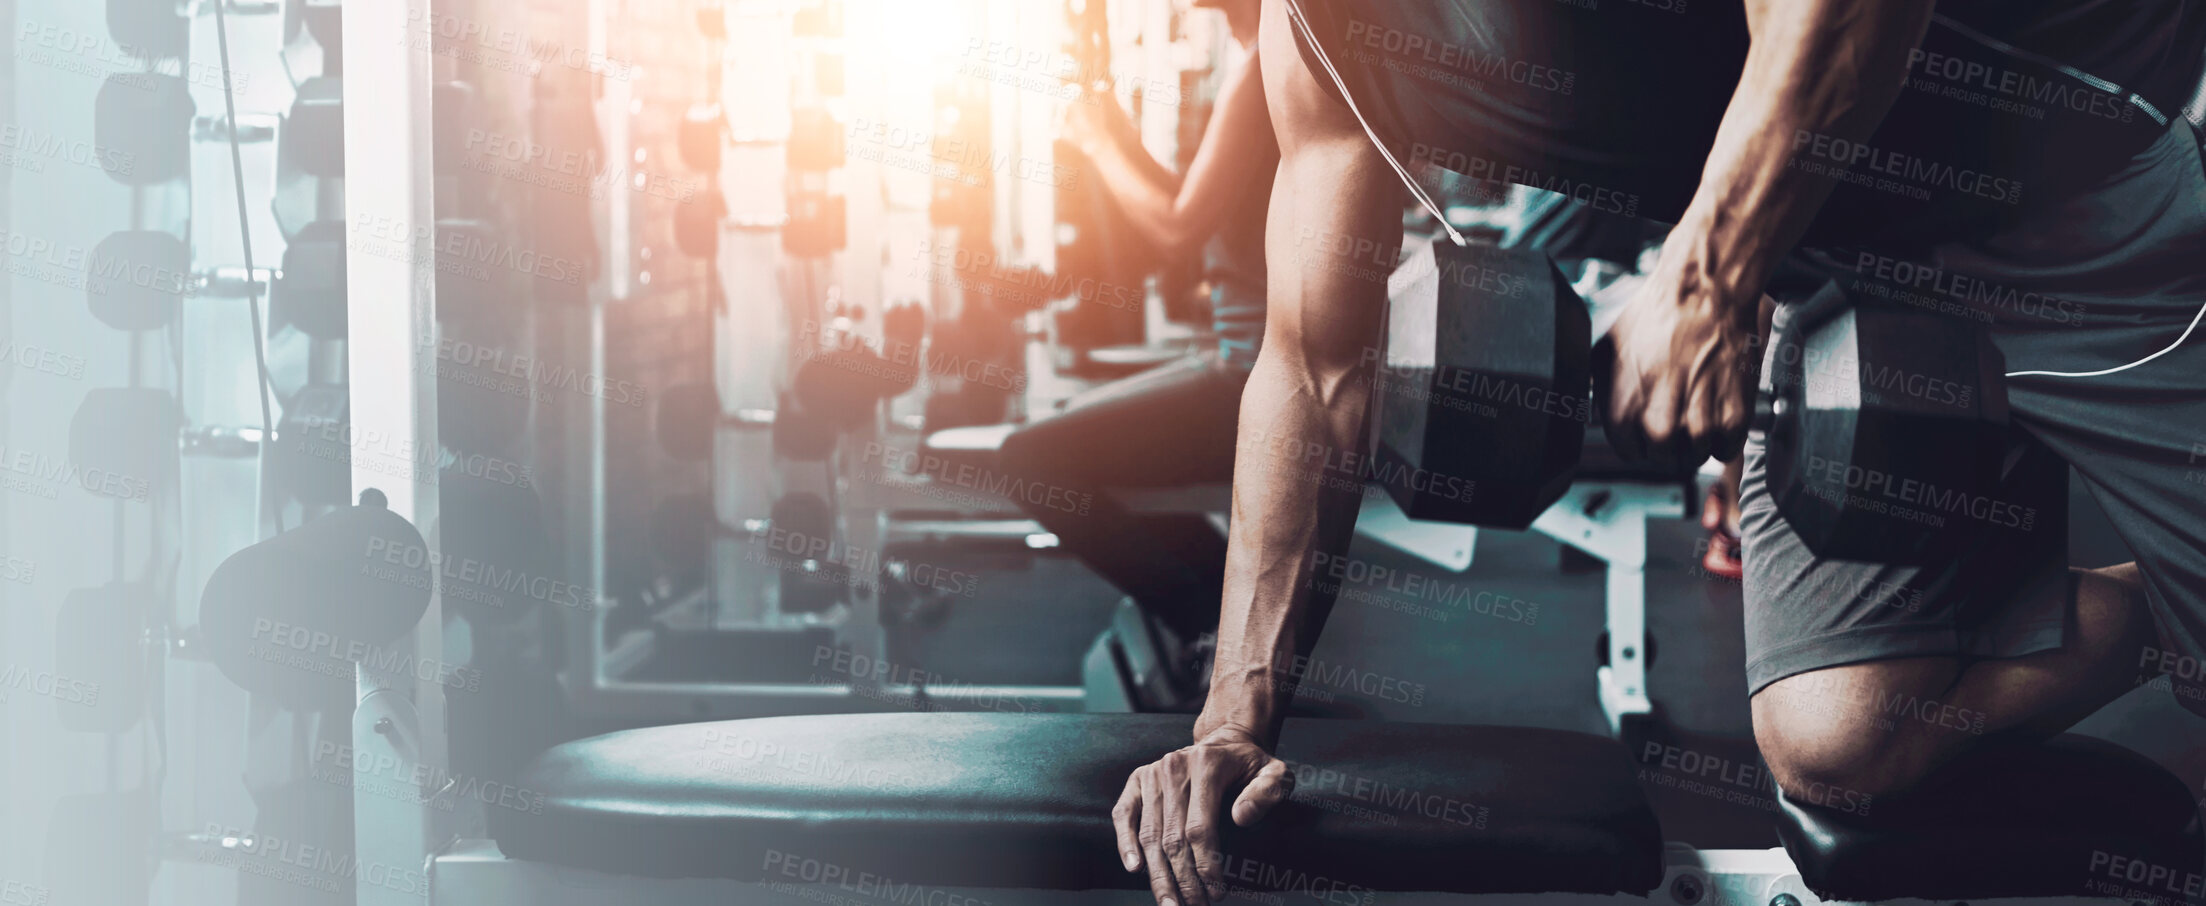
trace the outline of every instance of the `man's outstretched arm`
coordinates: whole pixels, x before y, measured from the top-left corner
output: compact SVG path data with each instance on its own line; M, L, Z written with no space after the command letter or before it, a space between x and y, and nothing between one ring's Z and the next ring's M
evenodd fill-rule
M1752 41L1738 88L1726 110L1693 200L1663 249L1644 296L1622 315L1616 327L1618 362L1610 409L1611 434L1625 454L1683 463L1733 456L1742 442L1752 407L1754 364L1741 359L1751 353L1760 293L1775 265L1802 236L1835 185L1833 179L1792 166L1801 136L1862 141L1875 130L1903 87L1909 52L1920 43L1930 21L1932 0L1749 0L1747 11Z
M1319 557L1345 551L1362 498L1360 446L1369 397L1372 359L1385 306L1385 276L1401 245L1402 186L1344 106L1322 90L1298 57L1284 3L1272 2L1265 10L1260 41L1269 111L1281 149L1267 226L1267 321L1263 349L1242 396L1225 588L1212 686L1192 744L1135 771L1112 814L1127 870L1145 871L1159 904L1206 906L1225 894L1217 828L1227 815L1243 826L1254 822L1292 790L1286 765L1270 754L1292 695L1297 656L1312 649L1333 597L1310 579Z
M1308 581L1317 556L1345 549L1361 494L1352 468L1333 469L1359 451L1370 386L1366 350L1377 347L1385 291L1366 262L1339 259L1330 249L1393 249L1399 241L1400 185L1349 112L1299 63L1283 1L1266 10L1262 41L1271 114L1282 152L1268 232L1269 306L1264 352L1244 394L1227 583L1212 692L1197 726L1197 742L1134 772L1113 815L1127 869L1147 871L1155 897L1166 906L1204 906L1224 893L1216 827L1230 795L1236 823L1253 823L1292 789L1285 766L1270 754L1292 692L1279 681L1311 646L1332 600ZM1872 130L1900 89L1907 55L1928 23L1929 0L1816 1L1750 9L1755 43L1696 196L1649 284L1655 298L1641 300L1620 324L1617 398L1610 415L1659 442L1654 453L1691 457L1674 440L1692 441L1701 457L1745 425L1752 376L1736 367L1754 332L1760 285L1818 210L1830 187L1790 169L1792 137L1804 130L1857 139Z

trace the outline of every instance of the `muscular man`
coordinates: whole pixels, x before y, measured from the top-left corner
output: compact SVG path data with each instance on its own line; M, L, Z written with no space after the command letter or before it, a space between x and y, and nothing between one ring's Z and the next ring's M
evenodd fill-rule
M2206 8L2187 0L1949 0L1933 10L1930 0L1572 0L1271 0L1259 45L1282 154L1267 237L1271 302L1264 349L1243 398L1228 569L1213 686L1190 745L1134 771L1113 814L1121 858L1165 905L1201 906L1223 895L1220 822L1253 823L1292 791L1287 767L1273 756L1297 657L1309 653L1332 601L1308 580L1312 560L1346 545L1360 494L1359 446L1385 288L1327 254L1389 236L1408 176L1422 164L1554 189L1595 207L1676 224L1640 297L1620 321L1609 427L1623 451L1675 462L1746 453L1744 489L1750 687L1757 738L1784 792L1795 799L1826 788L1893 793L1982 739L2060 728L2133 685L2137 664L2186 664L2206 637L2206 529L2197 517L2199 426L2206 425L2206 342L2172 346L2206 300L2206 188L2197 133L2172 113L2198 82ZM1797 295L1770 278L1798 245L1856 292L1925 268L2000 287L1991 294L1927 284L1986 317L2012 368L2082 373L2123 365L2168 346L2160 359L2103 377L2016 376L2008 385L2017 431L2012 498L2048 501L2047 478L2074 464L2140 559L2131 567L2069 574L2049 552L2063 530L2051 518L2019 536L1989 531L1954 563L1918 571L1805 557L1768 504L1757 447L1746 443L1757 371L1757 304L1767 289L1780 301L1774 329L1784 336ZM1882 710L1906 696L1983 716L1963 730ZM1367 240L1303 246L1311 231Z
M1240 54L1229 64L1201 142L1184 176L1170 171L1148 154L1128 116L1107 93L1069 105L1066 132L1091 163L1090 171L1149 244L1173 253L1200 250L1211 292L1217 347L1074 397L1061 410L1035 420L1006 438L1000 456L1004 469L1033 483L1077 492L1022 505L1067 548L1188 642L1216 625L1225 541L1202 515L1136 515L1116 500L1113 491L1225 482L1232 473L1236 416L1264 325L1265 277L1263 235L1271 172L1279 158L1255 48L1261 0L1195 0L1192 6L1221 10ZM1083 500L1084 508L1062 506L1066 496Z

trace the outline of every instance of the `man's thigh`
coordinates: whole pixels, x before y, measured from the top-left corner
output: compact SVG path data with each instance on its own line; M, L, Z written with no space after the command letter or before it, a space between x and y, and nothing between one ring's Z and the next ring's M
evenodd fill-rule
M1786 677L1847 665L1907 658L2011 658L2059 648L2065 641L2072 603L2067 572L2066 529L2067 466L2048 448L2015 431L2009 439L2012 463L1992 494L2034 514L2029 528L1971 520L1954 513L1947 521L1941 560L1925 566L1837 560L1812 552L1785 519L1767 482L1767 440L1759 429L1749 437L1740 491L1748 691L1755 693ZM1781 309L1773 333L1773 355L1790 341L1789 312ZM1934 458L1941 451L1925 448L1914 455Z
M2138 668L2155 676L2154 689L2173 694L2186 709L2206 716L2206 345L2184 348L2143 368L2167 364L2166 374L2139 378L2153 386L2068 388L2056 396L2040 391L2016 395L2018 409L2037 436L2071 462L2125 545L2135 555L2157 631L2157 643L2146 649Z
M2198 133L2180 124L2164 130L2156 142L2079 194L2036 204L1989 239L1944 245L1916 257L1868 250L1806 256L1857 295L1892 300L1986 324L2012 372L2063 371L2071 376L2025 374L2007 380L2011 418L2034 444L2074 468L2138 561L2161 642L2140 666L2167 675L2164 684L2192 711L2206 714L2206 335L2176 345L2206 304L2206 168ZM1755 573L1774 578L1835 568L1792 555L1785 538L1769 546L1778 562L1755 563L1755 538L1748 537L1750 649L1759 606L1772 606L1767 581L1758 606ZM2166 353L2134 367L2123 367L2162 350Z
M2201 133L2179 122L2103 180L2067 202L2038 210L1986 241L1940 247L1931 286L1959 296L1989 325L2012 373L2007 390L2014 421L2074 467L2138 562L2162 641L2141 666L2165 675L2165 683L2189 709L2206 715L2206 487L2206 333L2197 326L2206 302L2206 162Z
M1786 677L1762 689L1751 701L1758 736L1791 754L1818 753L1827 757L1879 747L1907 728L1900 715L1913 715L1917 709L1904 707L1910 703L1931 701L1951 687L1963 668L1960 658L1924 657L1876 661L1828 667ZM1784 760L1776 753L1769 753L1773 760Z

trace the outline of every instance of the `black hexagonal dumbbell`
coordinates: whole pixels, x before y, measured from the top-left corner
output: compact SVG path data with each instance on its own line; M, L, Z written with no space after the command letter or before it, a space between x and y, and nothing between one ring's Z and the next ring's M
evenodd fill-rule
M189 249L177 235L162 230L126 230L110 234L99 243L87 263L86 291L89 309L104 324L116 330L141 331L164 328L175 319L181 299L194 288Z
M222 673L246 691L299 711L350 707L355 662L388 666L403 652L393 644L416 626L427 610L442 561L433 557L422 536L409 521L389 510L387 497L377 488L361 492L359 505L333 510L298 527L235 552L209 575L201 595L199 642Z
M1546 254L1477 244L1458 246L1444 239L1433 242L1431 258L1416 255L1393 274L1386 348L1377 352L1377 445L1366 470L1412 518L1522 529L1566 491L1580 458L1591 413L1591 326L1586 307Z
M1980 325L1962 318L1850 298L1834 280L1806 303L1802 311L1813 313L1775 338L1766 357L1759 413L1768 438L1768 482L1783 517L1810 550L1823 557L1895 564L1925 563L1949 551L1959 525L1976 521L1995 526L2016 521L2001 514L2016 507L1997 498L2009 432L2003 356Z

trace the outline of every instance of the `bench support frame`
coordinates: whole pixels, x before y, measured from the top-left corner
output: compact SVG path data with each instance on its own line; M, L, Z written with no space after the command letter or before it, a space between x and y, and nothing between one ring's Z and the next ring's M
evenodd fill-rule
M1647 681L1647 609L1645 583L1648 521L1656 517L1681 518L1686 511L1683 485L1579 480L1535 521L1532 528L1606 563L1607 662L1598 668L1597 692L1612 735L1620 734L1626 721L1653 716Z

